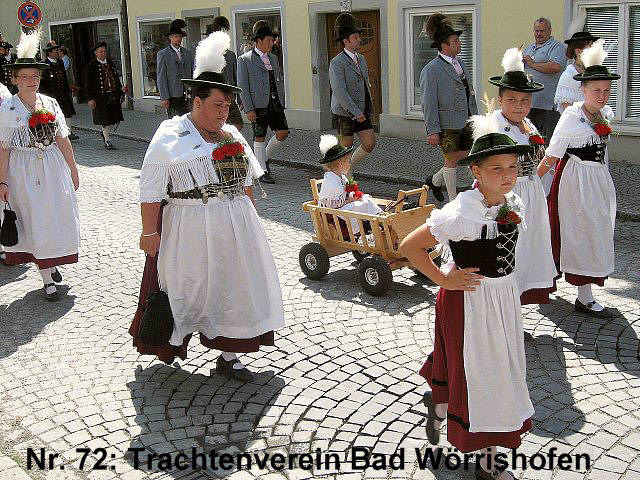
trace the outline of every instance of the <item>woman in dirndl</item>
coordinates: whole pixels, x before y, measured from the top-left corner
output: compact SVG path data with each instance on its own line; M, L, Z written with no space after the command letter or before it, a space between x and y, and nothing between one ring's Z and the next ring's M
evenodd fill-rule
M497 446L514 449L521 445L521 435L531 429L534 410L529 395L526 380L526 364L519 288L514 270L516 262L516 247L519 236L526 228L524 205L518 196L511 191L517 181L517 156L530 153L530 145L517 145L510 137L503 133L493 114L472 117L475 140L469 156L459 162L463 165L469 165L478 187L462 193L440 210L435 210L425 224L407 236L401 244L401 250L411 263L441 287L437 296L434 348L420 371L432 389L425 393L424 402L428 409L426 428L429 441L435 445L439 443L439 427L447 418L447 440L461 452L479 451L475 474L476 479L513 479L513 475L496 465ZM453 259L439 270L425 251L438 243L444 245L445 253Z
M225 123L233 95L241 89L227 83L221 72L225 65L224 52L229 48L230 38L225 32L215 32L200 42L196 50L194 79L183 80L188 87L192 105L190 113L164 121L157 130L147 150L140 175L140 198L142 213L142 231L140 246L148 254L138 310L130 329L139 353L157 355L160 360L170 364L177 356L186 360L187 346L192 334L199 331L203 346L223 351L216 363L216 373L250 382L254 376L237 358L236 353L258 351L260 346L274 346L274 331L284 325L284 311L275 263L264 231L253 203L252 182L264 173L246 141L236 128ZM157 279L159 289L167 293L174 321L173 333L167 345L156 347L143 344L136 337L145 308L148 281ZM233 161L220 162L231 148L235 152ZM238 148L245 153L238 157Z
M19 92L0 105L0 200L8 202L17 217L18 244L5 248L5 264L12 265L34 262L43 278L46 301L55 301L59 299L56 284L63 280L58 266L77 262L80 241L78 205L75 192L79 185L78 172L64 116L56 100L38 93L41 71L49 66L34 59L39 46L39 30L29 34L23 32L18 50L21 56L9 67Z
M3 102L9 99L12 95L8 89L4 84L0 83L0 107ZM4 247L0 244L0 263L7 265L6 264L6 254L4 251ZM3 211L4 210L0 209L0 226L3 219Z
M527 117L531 107L532 93L544 89L543 85L530 79L525 73L521 49L511 48L505 52L502 62L504 70L503 76L490 77L489 82L499 87L499 99L501 110L494 110L494 116L502 131L518 144L532 146L532 152L518 157L518 178L513 190L523 201L527 215L527 230L519 235L516 253L516 276L521 296L521 304L549 304L549 294L555 290L554 278L557 274L551 250L550 229L546 195L540 178L536 172L537 165L544 154L544 140L534 125Z
M619 79L620 75L611 72L602 64L607 55L604 49L604 40L600 39L582 52L581 59L585 67L584 72L573 77L580 82L586 100L575 103L564 110L547 149L545 157L538 167L538 174L542 177L548 170L555 170L553 185L548 199L553 253L558 271L564 273L567 282L577 287L576 311L597 317L609 318L615 315L595 300L592 291L592 283L604 287L604 281L614 270L614 235L616 212L616 191L609 171L607 145L611 131L610 123L613 118L613 110L607 105L611 88L611 81Z

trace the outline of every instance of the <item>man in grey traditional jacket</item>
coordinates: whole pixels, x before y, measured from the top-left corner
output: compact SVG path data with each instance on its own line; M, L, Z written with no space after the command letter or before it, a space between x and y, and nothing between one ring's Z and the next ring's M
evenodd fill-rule
M368 68L365 57L359 53L361 42L360 34L363 30L356 28L356 18L348 13L341 13L336 20L336 41L342 44L343 50L331 60L329 68L329 75L332 92L331 101L331 110L337 122L341 143L346 147L352 147L354 133L358 134L361 144L354 152L351 158L351 164L352 168L375 148L375 136L371 119L373 109Z
M437 48L439 54L424 67L420 75L421 101L424 116L428 143L433 146L440 145L444 154L444 166L434 175L427 178L426 182L437 200L444 201L442 185L446 185L449 201L457 196L456 183L457 162L467 156L472 143L471 130L467 122L471 115L477 114L477 105L468 70L461 59L455 58L461 51L460 36L464 31L454 29L450 21L443 14L437 13L429 17L426 28L428 34L433 39L432 48Z
M171 22L168 34L170 45L158 52L157 57L157 85L160 95L162 108L167 109L168 118L171 118L176 115L181 115L188 113L189 109L182 80L193 78L194 64L194 53L190 50L181 46L182 39L188 35L183 29L187 24L181 19L177 19Z

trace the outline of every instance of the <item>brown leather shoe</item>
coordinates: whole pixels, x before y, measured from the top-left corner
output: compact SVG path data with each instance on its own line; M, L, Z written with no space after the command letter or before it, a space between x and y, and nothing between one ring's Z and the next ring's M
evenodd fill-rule
M217 360L216 365L216 374L227 376L243 382L250 382L254 380L254 376L245 366L241 369L234 369L233 366L238 363L241 363L237 358L229 361L227 361L220 355Z
M429 441L432 445L438 445L440 437L439 438L440 433L439 428L435 428L434 422L437 421L442 422L446 419L440 417L436 415L435 410L435 406L432 399L432 391L426 391L423 397L423 404L427 407L428 411L428 415L426 423L426 431L427 437Z

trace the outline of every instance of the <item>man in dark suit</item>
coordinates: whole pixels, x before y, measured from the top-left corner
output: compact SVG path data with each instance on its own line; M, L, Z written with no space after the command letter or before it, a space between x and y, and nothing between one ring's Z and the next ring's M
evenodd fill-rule
M169 46L159 51L157 55L157 86L160 93L161 106L167 110L168 117L171 118L176 115L181 115L188 113L189 109L182 79L192 79L195 63L194 53L190 50L181 46L182 39L188 35L184 30L186 23L181 19L177 19L171 22L170 29L167 35L170 42Z
M69 84L63 61L59 58L62 47L53 41L48 43L44 49L46 56L44 63L48 64L49 68L43 71L41 78L39 91L44 94L56 99L64 115L67 125L69 125L69 119L76 114ZM69 140L76 140L80 137L71 132L69 135Z
M14 46L5 41L0 41L0 82L4 84L9 90L11 94L17 93L17 87L12 83L11 76L11 70L7 66L15 61L15 54L11 54L11 49Z
M284 85L281 69L277 57L271 53L275 38L278 34L274 32L268 22L261 20L254 25L252 39L255 43L254 49L238 57L237 66L238 86L243 89L240 95L246 115L252 124L254 137L254 152L263 169L267 172L259 179L265 183L275 183L270 171L268 160L273 149L287 138L289 131L285 114ZM266 146L264 141L269 127L275 133Z
M472 143L470 127L467 122L470 116L478 113L475 96L470 80L470 75L463 61L456 56L461 52L460 36L463 30L455 30L449 20L442 13L431 14L427 22L426 29L433 42L430 48L437 48L439 54L423 68L420 76L421 98L428 143L433 146L440 145L444 154L444 166L434 175L427 178L426 182L437 200L443 201L442 184L446 185L449 201L456 197L456 174L458 161L467 156Z

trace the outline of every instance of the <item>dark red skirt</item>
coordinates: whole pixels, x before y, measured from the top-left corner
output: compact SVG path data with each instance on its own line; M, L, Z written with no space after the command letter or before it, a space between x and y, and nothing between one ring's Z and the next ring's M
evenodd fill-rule
M554 287L542 288L536 288L527 290L521 294L520 299L521 305L538 304L546 304L550 303L549 295L557 290L554 284Z
M39 269L45 269L67 264L78 263L78 254L69 255L67 256L43 259L36 259L31 253L25 252L6 252L6 259L5 261L7 265L17 265L29 263L35 263Z
M563 158L557 164L550 192L547 198L551 232L552 251L558 274L556 280L562 277L563 273L560 269L561 235L560 230L560 221L558 211L558 197L561 177L568 160L569 159ZM581 286L589 284L595 284L599 286L604 286L605 280L609 277L594 277L574 274L565 272L564 275L567 282L575 286Z
M518 448L521 443L521 435L533 428L531 419L526 420L518 431L510 432L483 432L473 433L469 432L468 398L463 355L464 331L464 292L447 290L440 288L436 304L436 317L434 350L418 373L428 381L432 391L434 404L448 403L447 422L447 440L460 451L466 453L493 446L499 446L512 449Z
M151 293L159 291L157 264L157 255L153 257L147 255L139 295L138 306L128 333L133 337L133 344L140 354L154 355L167 364L171 364L177 356L183 360L187 359L187 346L193 334L189 334L185 337L181 346L175 346L168 344L161 346L152 346L141 343L136 338L139 327L146 308L146 301ZM274 346L274 332L270 331L256 337L239 339L220 336L210 339L200 332L200 343L208 348L229 352L244 353L257 352L261 346ZM161 235L162 227L162 217L164 203L160 209L157 226L157 231Z

